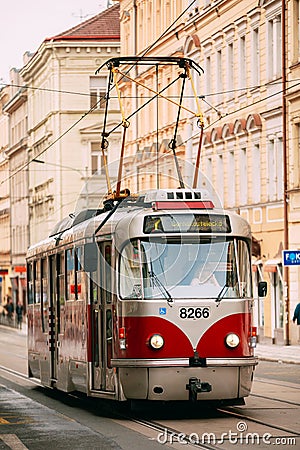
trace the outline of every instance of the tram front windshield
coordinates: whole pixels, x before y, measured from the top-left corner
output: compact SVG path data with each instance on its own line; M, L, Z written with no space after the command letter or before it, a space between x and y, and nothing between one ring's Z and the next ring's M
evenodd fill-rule
M238 238L202 238L190 238L185 240L173 238L159 238L135 239L128 242L121 253L120 266L120 282L119 287L121 299L143 299L147 300L158 298L219 298L221 292L222 298L250 298L252 294L250 251L249 243L245 240Z

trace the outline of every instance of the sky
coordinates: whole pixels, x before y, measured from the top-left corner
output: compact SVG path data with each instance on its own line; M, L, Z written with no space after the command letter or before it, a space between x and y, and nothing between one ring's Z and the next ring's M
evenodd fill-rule
M0 8L0 82L9 82L9 72L12 67L21 68L23 65L23 56L26 51L34 53L45 39L56 35L99 13L107 7L107 0L53 0L49 1L37 0L15 1L9 0L2 0Z

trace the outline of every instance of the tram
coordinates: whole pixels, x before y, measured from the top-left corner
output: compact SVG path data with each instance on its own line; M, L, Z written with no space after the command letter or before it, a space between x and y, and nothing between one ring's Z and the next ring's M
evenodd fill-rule
M248 223L235 213L214 208L213 202L200 190L178 189L160 189L136 198L129 197L118 204L118 208L105 211L87 211L59 224L48 239L31 247L27 254L28 276L28 354L29 376L38 378L46 386L52 386L67 392L78 390L93 396L118 400L137 399L160 400L230 400L237 403L250 394L253 373L257 360L254 355L255 333L252 322L253 301L251 275L251 233Z
M101 209L83 211L60 222L45 240L31 246L27 254L28 336L28 376L38 378L43 385L69 392L76 390L91 396L122 401L130 400L179 401L218 401L241 404L250 393L254 370L257 363L254 353L256 330L252 323L253 301L251 266L251 231L248 223L236 213L216 207L209 193L198 188L197 176L203 132L203 119L200 112L195 115L201 128L193 186L188 188L184 185L176 155L177 130L184 99L183 87L192 67L201 75L201 69L193 61L183 58L113 58L106 63L110 73L106 98L106 107L101 146L104 158L107 141L106 119L111 83L115 82L120 100L117 78L129 80L128 70L122 73L119 67L124 64L176 65L182 87L174 135L169 146L173 154L178 177L179 189L159 188L137 195L130 195L128 189L121 190L122 168L126 131L129 125L121 105L123 133L116 190L112 191L106 169L108 191ZM258 295L266 295L266 282L260 282ZM163 89L152 97L162 96Z

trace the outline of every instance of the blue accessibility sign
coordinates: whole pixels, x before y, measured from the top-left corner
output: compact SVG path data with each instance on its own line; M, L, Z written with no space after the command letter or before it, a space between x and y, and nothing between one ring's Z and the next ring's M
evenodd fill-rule
M283 250L282 254L283 258L282 258L284 267L285 266L300 266L300 250Z
M167 311L165 307L160 307L159 310L159 314L162 315L166 315Z

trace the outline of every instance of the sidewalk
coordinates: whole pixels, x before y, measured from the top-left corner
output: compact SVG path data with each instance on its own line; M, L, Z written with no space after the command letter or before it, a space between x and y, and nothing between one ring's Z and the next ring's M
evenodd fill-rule
M286 363L300 364L300 345L294 345L286 346L282 345L262 344L258 343L255 350L255 354L260 360L271 361L275 361L279 362Z

